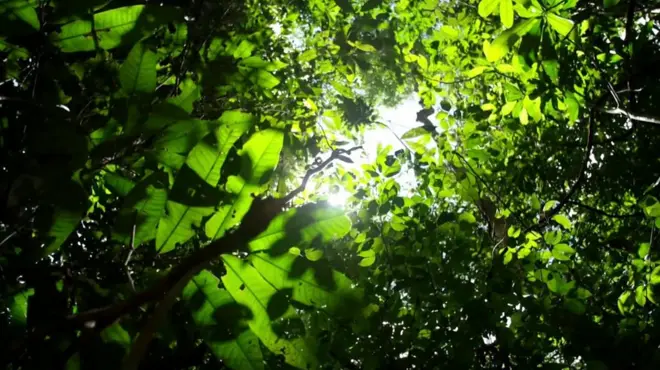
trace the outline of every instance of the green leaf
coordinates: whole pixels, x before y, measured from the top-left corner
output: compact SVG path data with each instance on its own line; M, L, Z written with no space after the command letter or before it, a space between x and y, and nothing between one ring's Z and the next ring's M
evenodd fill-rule
M653 286L654 285L660 284L660 266L658 266L653 269L653 270L650 277L650 282Z
M551 218L563 227L568 230L571 230L572 226L572 225L568 217L562 214L556 214Z
M513 5L512 0L500 0L500 19L502 23L506 28L510 28L513 26L514 16Z
M411 129L403 134L401 138L404 139L410 139L415 138L421 136L428 136L429 134L427 130L427 129L422 126Z
M562 236L562 232L559 230L552 230L554 231L549 231L544 233L544 240L547 244L552 245L558 244L561 240Z
M170 200L166 204L165 216L161 218L156 234L156 250L160 253L166 253L172 251L176 246L186 242L196 235L196 231L201 225L202 219L213 212L213 208L209 207L193 207Z
M334 239L343 237L351 230L351 222L342 209L314 204L308 204L299 208L291 209L276 216L264 231L252 240L248 245L251 252L264 251L269 250L277 245L283 245L287 248L292 245L304 246L316 240L323 242L328 242ZM295 232L286 232L290 230L295 230Z
M254 122L253 115L236 110L232 111L225 111L219 119L220 126L212 133L194 147L189 154L186 160L187 165L209 185L216 187L220 179L220 171L231 149L237 140L250 129Z
M543 212L547 212L554 208L559 202L554 200L550 200L546 202L543 207Z
M550 26L558 33L563 36L567 36L572 30L574 24L571 20L561 17L556 14L552 13L547 13L546 18Z
M648 243L641 243L638 250L638 256L643 259L647 257L649 253L650 249L650 244Z
M154 142L152 148L152 155L161 163L173 169L179 169L185 164L188 154L197 144L201 140L209 133L211 125L208 121L198 120L186 120L177 122L168 126L159 136Z
M98 48L106 50L112 49L122 45L131 44L147 36L159 27L181 19L183 14L178 8L156 5L133 5L114 9L94 14L93 20L77 20L62 26L59 32L51 35L52 42L64 52L72 52L91 51Z
M28 309L29 297L34 294L34 289L30 288L22 291L16 294L12 297L8 308L10 315L10 325L17 328L22 329L26 327L27 321Z
M617 305L621 313L624 314L629 313L632 308L632 302L630 299L631 295L631 291L624 291L619 297L617 301Z
M493 41L492 44L487 40L484 42L483 47L484 53L488 61L493 62L497 61L506 55L517 41L540 23L540 19L536 18L532 18L520 22L512 28L504 32Z
M322 259L324 255L324 252L319 249L311 248L305 250L305 257L310 261L314 262L318 261Z
M526 109L524 108L522 108L521 112L520 110L519 119L521 124L523 125L527 125L529 121L528 118L528 113Z
M18 36L32 33L39 30L41 25L37 11L35 8L39 6L39 2L34 0L3 0L0 4L0 19L3 19L0 23L0 36Z
M349 99L354 99L354 96L352 90L348 87L337 82L333 80L333 81L330 82L333 87L343 96Z
M113 172L109 172L104 175L104 180L106 187L110 190L115 194L119 196L125 196L132 190L135 185L134 182L118 174Z
M636 287L635 292L635 300L638 305L642 307L644 307L646 303L647 298L646 295L646 287L645 287L641 285Z
M353 46L358 49L367 52L376 52L376 48L374 46L364 43L358 41L353 43Z
M136 185L126 197L123 207L119 213L118 223L113 234L114 238L128 246L134 231L134 247L137 247L146 242L152 240L156 237L156 231L160 220L164 213L168 197L168 180L167 175L163 172L156 172L143 180Z
M241 59L249 57L252 53L256 46L252 43L247 40L243 39L239 44L233 52L232 56L236 59Z
M615 6L621 1L619 0L603 0L604 7L607 8Z
M214 355L232 369L258 370L265 368L258 338L243 322L246 318L241 312L241 307L226 290L219 288L220 280L209 271L203 270L191 280L183 290L182 298L186 305L191 311L194 323L204 341Z
M479 66L472 69L465 74L467 78L472 78L480 75L488 68L484 66L483 66Z
M574 253L575 255L575 250L566 244L560 243L562 244L557 244L553 246L552 253L553 257L558 260L564 261L566 260L570 260L570 255L571 257Z
M305 305L322 309L329 313L344 316L350 316L354 314L362 298L362 291L353 287L354 283L344 275L334 270L330 266L323 263L308 261L303 258L287 253L274 257L264 253L250 255L250 260L253 266L263 278L279 291L290 290L291 294L290 298Z
M478 6L478 12L481 17L486 18L495 10L500 0L481 0Z
M278 163L283 144L284 135L281 131L273 129L266 129L253 134L242 148L242 169L241 176L231 176L228 180L226 186L228 191L236 195L235 200L229 205L222 206L219 211L212 216L205 226L206 235L213 240L219 238L228 230L237 225L250 208L253 200L252 193L261 193L260 189L267 181Z
M317 51L314 49L309 49L304 52L298 56L297 60L302 63L307 62L314 60L317 56Z
M138 93L147 94L152 92L156 89L157 79L156 67L157 65L157 57L155 53L150 50L142 43L137 43L130 51L126 59L120 68L119 73L119 77L122 89L126 94L131 95Z
M100 334L101 339L106 343L114 343L120 346L125 350L129 349L131 345L131 337L129 333L116 321L114 324L104 329Z
M280 80L274 76L269 72L265 70L257 70L253 80L261 87L267 90L271 90L280 83Z
M282 322L296 317L295 311L288 302L286 291L279 291L263 278L255 268L234 256L224 254L222 258L227 272L222 278L225 287L237 303L248 308L252 315L247 321L250 328L267 348L272 352L283 356L287 364L300 368L315 368L318 362L311 348L309 348L304 338L287 339L278 335L274 330L278 322Z

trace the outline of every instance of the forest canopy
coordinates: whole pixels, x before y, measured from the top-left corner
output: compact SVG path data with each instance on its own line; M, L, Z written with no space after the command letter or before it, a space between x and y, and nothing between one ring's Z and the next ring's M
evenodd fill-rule
M660 77L660 0L226 0L0 0L0 363L7 369L582 369L660 369L660 190Z

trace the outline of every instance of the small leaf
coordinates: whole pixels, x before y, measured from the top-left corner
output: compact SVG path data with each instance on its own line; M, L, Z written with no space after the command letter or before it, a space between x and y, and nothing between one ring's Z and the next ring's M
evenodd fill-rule
M563 36L568 35L572 29L574 24L571 20L561 17L553 13L547 13L547 18L548 22L553 29L558 33Z
M528 117L528 113L526 109L524 108L523 107L519 115L519 119L521 124L523 125L527 125L529 121Z
M317 57L317 53L316 49L309 49L304 52L298 56L297 60L302 63L304 62L308 62L316 58Z
M566 229L569 230L573 227L568 217L562 214L557 214L552 217L552 219Z
M619 309L619 311L623 314L627 314L625 313L629 312L632 307L631 300L630 302L631 292L629 291L624 291L619 297L617 301L617 305Z
M323 256L324 255L323 251L319 249L312 248L310 249L306 249L305 252L305 257L309 260L314 262L320 260Z
M660 284L660 266L658 266L653 269L653 270L650 277L650 282L653 286L654 285Z
M561 243L563 244L557 244L553 246L552 254L555 259L563 261L570 260L571 255L575 254L575 250L566 244Z
M509 227L507 233L509 237L516 238L520 235L521 231L520 228L517 227L513 225Z
M561 240L562 236L562 232L558 230L552 230L554 231L549 231L544 234L544 240L547 244L552 245L558 244Z
M646 303L646 288L641 285L636 287L635 292L635 300L638 305L642 307L644 307Z
M501 108L500 112L502 116L505 116L510 114L513 110L516 105L517 101L510 101L512 102L508 102Z
M421 127L416 127L406 132L402 135L402 139L409 139L416 138L416 137L428 135L428 131L427 130L424 126L419 126Z
M648 243L641 243L638 250L638 256L643 259L647 257L649 253L650 249L650 244Z
M486 18L495 10L499 2L499 0L483 0L479 3L478 8L478 12L481 17Z
M267 90L271 90L280 83L280 80L274 76L269 72L265 70L257 70L255 75L256 83L263 88Z
M370 257L364 258L359 262L359 266L364 267L368 267L374 264L374 263L376 259L375 255Z
M469 78L473 78L477 76L482 74L486 69L488 67L482 66L477 66L479 67L475 67L469 71L464 75Z
M550 200L545 203L543 207L543 212L547 212L555 207L559 202L554 200Z
M513 26L514 16L512 0L500 0L500 19L502 23L506 28L510 28Z

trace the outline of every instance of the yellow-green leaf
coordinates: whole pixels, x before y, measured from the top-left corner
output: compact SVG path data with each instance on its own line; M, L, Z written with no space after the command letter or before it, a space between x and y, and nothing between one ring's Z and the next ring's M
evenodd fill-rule
M503 25L507 28L512 28L514 19L514 14L512 0L500 0L500 19Z
M561 17L556 14L552 13L547 13L546 18L551 27L558 33L563 36L568 35L572 29L574 24L571 20Z
M478 8L478 12L481 17L486 18L491 14L493 13L493 12L497 6L500 0L483 0L479 3Z

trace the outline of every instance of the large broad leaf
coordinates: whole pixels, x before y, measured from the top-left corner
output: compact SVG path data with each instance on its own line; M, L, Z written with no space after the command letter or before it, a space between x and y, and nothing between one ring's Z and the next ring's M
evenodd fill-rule
M27 289L16 294L12 297L8 307L10 315L9 325L13 328L21 329L25 328L27 323L28 307L29 297L34 294L34 289Z
M268 129L255 133L245 144L242 149L242 167L241 176L231 176L228 180L226 185L227 191L236 195L235 201L230 205L222 206L218 212L206 223L205 228L207 236L213 239L219 238L228 230L239 223L250 208L253 200L252 193L258 193L278 164L281 150L283 145L283 132L273 129Z
M178 8L154 5L135 5L110 10L94 14L93 20L77 20L62 26L59 32L52 35L52 41L64 52L71 52L90 51L98 48L108 50L122 45L131 44L150 34L158 27L180 19L183 14Z
M353 287L352 281L342 274L331 268L328 264L321 261L312 262L302 257L295 256L289 252L276 257L271 257L264 253L250 255L250 261L265 280L278 290L291 289L291 299L308 306L315 307L336 315L349 316L356 313L363 293Z
M156 69L157 65L157 55L142 43L138 43L132 48L120 69L119 76L122 89L126 94L131 95L138 93L144 94L153 92L156 89L157 77Z
M195 146L189 154L186 162L189 167L202 178L205 182L214 187L217 186L220 178L220 170L229 152L235 143L251 126L253 122L253 115L239 111L226 111L219 119L220 127Z
M279 215L271 221L267 229L260 234L249 243L249 249L253 252L269 250L275 248L283 251L294 245L304 245L316 240L324 242L345 236L351 230L351 222L342 209L313 204L309 204L297 209L292 209Z
M149 176L135 186L128 194L125 200L124 206L120 213L118 223L115 232L115 238L125 244L129 244L134 233L133 247L136 247L155 238L157 226L164 212L168 197L168 180L167 175L163 172L158 172Z
M81 222L88 205L87 197L84 190L78 185L72 182L66 182L61 186L68 186L67 192L61 194L55 201L49 230L47 234L47 241L44 250L42 251L43 255L47 255L58 250L61 246L69 237Z
M303 369L315 368L318 364L313 352L309 347L305 338L284 338L278 335L274 329L278 324L287 322L295 317L295 311L290 305L284 292L279 292L268 282L262 277L256 269L238 258L230 255L223 255L222 259L228 273L221 278L225 287L237 303L246 306L250 311L252 316L248 323L249 327L269 350L278 355L283 355L286 362L290 365Z
M40 26L39 18L35 8L39 6L39 1L35 0L4 0L0 2L0 36L16 36L31 33L39 30Z
M210 187L204 182L188 167L184 166L178 173L169 195L165 215L161 218L156 235L156 248L161 253L169 252L179 244L183 244L199 233L202 219L210 215L220 201L221 196L217 190Z
M186 161L188 154L200 141L204 137L210 132L211 126L208 121L198 120L186 120L177 122L166 128L160 136L153 144L153 152L157 160L161 163L173 169L180 169Z
M244 321L249 318L249 312L245 315L245 310L232 297L226 290L219 288L220 280L209 271L204 270L192 279L184 289L182 295L183 300L191 311L194 322L204 341L209 347L212 353L230 368L240 370L258 370L264 368L263 359L258 338L246 325Z
M540 24L540 19L536 18L530 18L532 19L527 19L519 23L512 28L504 32L491 43L485 40L483 47L486 57L489 62L494 62L505 56L513 45L517 41L535 27Z

